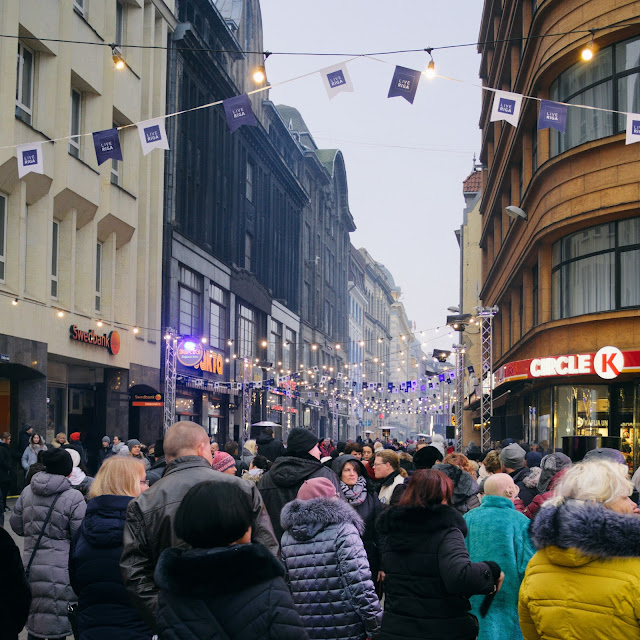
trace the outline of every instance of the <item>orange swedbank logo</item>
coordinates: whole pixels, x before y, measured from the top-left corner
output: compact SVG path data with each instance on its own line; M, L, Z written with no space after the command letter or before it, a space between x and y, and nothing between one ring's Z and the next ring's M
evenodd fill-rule
M98 335L93 329L86 331L81 330L75 325L71 325L69 331L71 340L82 342L107 349L111 355L118 355L121 345L118 331L114 330L107 334Z

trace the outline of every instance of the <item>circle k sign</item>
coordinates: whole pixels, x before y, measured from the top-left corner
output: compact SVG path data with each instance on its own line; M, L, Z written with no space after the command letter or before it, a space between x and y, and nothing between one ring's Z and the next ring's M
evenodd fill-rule
M613 379L620 375L624 367L625 362L623 353L618 348L611 346L607 346L600 349L594 356L593 365L594 369L598 376L604 379Z

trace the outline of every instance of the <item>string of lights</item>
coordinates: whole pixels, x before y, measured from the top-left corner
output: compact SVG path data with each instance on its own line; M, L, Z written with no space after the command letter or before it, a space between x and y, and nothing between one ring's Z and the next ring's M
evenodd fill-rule
M232 54L276 56L325 57L359 57L386 56L425 52L430 53L434 51L471 47L482 47L490 45L519 42L572 35L589 34L593 35L610 29L637 26L640 22L624 20L604 26L576 29L568 31L538 34L507 38L476 41L472 42L440 45L426 47L372 52L367 53L332 51L327 52L299 51L269 51L226 49L202 47L172 47L164 45L151 45L132 43L112 43L70 39L48 38L15 34L0 34L0 38L26 40L33 40L44 42L93 46L110 48L156 50L169 50L173 48L178 48L184 52L207 53L220 54L218 53Z

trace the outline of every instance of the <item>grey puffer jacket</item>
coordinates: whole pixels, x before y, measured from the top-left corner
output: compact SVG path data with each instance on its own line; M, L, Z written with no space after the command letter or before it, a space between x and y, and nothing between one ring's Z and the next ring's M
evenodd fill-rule
M372 580L366 554L361 538L364 527L363 521L351 506L344 502L325 498L316 498L308 501L294 500L285 506L280 517L284 532L281 543L281 551L296 608L311 639L362 640L375 636L379 629L382 613Z
M15 533L25 537L23 561L26 568L47 514L56 494L60 494L31 566L29 577L32 593L32 603L26 627L30 634L38 637L51 638L71 635L72 631L67 616L67 604L78 600L70 584L68 565L71 539L80 526L85 515L86 505L84 498L80 492L72 488L68 478L39 471L33 477L29 486L24 489L15 506L10 522Z

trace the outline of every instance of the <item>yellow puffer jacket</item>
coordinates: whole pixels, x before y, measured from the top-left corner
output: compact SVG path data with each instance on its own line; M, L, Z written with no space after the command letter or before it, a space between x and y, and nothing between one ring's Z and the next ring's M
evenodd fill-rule
M539 550L529 562L519 594L519 612L521 629L525 640L597 640L640 639L640 517L615 513L601 506L572 500L559 507L542 507L531 525L532 539Z

